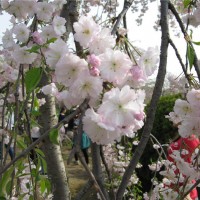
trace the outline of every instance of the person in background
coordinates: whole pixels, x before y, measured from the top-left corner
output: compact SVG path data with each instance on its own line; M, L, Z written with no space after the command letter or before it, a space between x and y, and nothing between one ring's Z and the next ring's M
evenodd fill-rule
M4 143L6 150L8 147L8 152L11 159L12 161L14 158L14 144L13 140L10 145L9 142L10 144L10 136L8 135L8 131L7 134L4 135Z
M89 164L89 159L88 150L91 144L91 141L87 134L84 132L82 133L81 144L81 150L84 156L86 163ZM75 164L78 164L78 157L76 153L75 154Z

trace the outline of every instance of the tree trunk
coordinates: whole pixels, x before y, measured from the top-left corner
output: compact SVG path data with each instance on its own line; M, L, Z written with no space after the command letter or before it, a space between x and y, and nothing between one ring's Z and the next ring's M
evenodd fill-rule
M92 161L92 166L93 166L92 170L96 180L99 185L99 186L101 190L104 195L105 199L109 199L109 195L105 187L104 179L101 165L100 148L100 146L95 143L92 143L91 147Z
M61 152L60 146L52 143L48 137L43 140L42 149L45 155L45 159L47 163L47 170L48 176L51 182L52 187L53 199L54 200L69 200L72 198L71 197L68 185L68 180L66 174L64 163ZM51 96L47 96L41 93L40 92L39 97L40 98L45 98L46 102L43 106L40 107L40 112L41 114L39 118L39 123L41 126L41 130L40 128L41 133L43 133L48 130L52 128L53 126L57 124L57 120L55 102L55 98ZM49 81L46 75L44 73L41 81L41 83L40 81L41 86L48 85Z

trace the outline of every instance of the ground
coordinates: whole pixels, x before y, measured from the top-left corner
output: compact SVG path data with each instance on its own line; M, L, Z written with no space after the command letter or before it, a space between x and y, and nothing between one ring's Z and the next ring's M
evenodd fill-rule
M71 149L69 146L70 145L63 145L62 150L63 154L63 158L66 165L67 176L69 181L69 186L72 197L72 200L74 199L76 195L80 190L87 182L89 179L87 174L85 170L81 164L78 165L74 163L74 159L69 163L71 164L67 164L67 160ZM81 200L97 200L97 196L96 198L94 194L95 192L93 187L91 190L92 191L87 192L87 193L84 198L80 199Z

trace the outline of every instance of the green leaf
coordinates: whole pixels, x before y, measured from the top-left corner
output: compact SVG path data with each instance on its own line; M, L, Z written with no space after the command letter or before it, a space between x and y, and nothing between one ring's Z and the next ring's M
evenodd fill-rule
M45 156L42 150L37 148L35 148L35 150L37 153L38 155L39 153L39 156L45 157Z
M41 111L40 113L39 110L33 110L31 111L31 115L32 115L36 117L41 115Z
M192 46L188 44L187 49L187 54L189 62L190 67L190 71L192 67L193 66L195 54L194 50Z
M10 179L7 184L6 186L6 190L7 194L11 194L10 193L12 190L12 183L11 179Z
M41 179L40 184L40 190L42 194L45 192L46 188L46 183L45 179Z
M38 50L42 47L38 45L34 45L36 46L32 46L32 48L25 51L28 51L30 53L39 53L39 51Z
M56 38L52 38L48 40L47 39L47 44L53 43L58 39Z
M49 179L47 177L45 180L45 183L48 195L51 191L51 183Z
M5 197L7 193L7 188L8 190L7 185L8 185L10 180L11 180L12 176L11 174L13 173L14 167L10 167L2 176L0 183L0 199L4 199L2 198ZM10 192L9 190L9 192L8 195Z
M190 5L191 1L192 0L184 0L183 2L184 8L186 8Z
M17 139L17 141L16 141L19 148L21 148L23 150L27 148L27 147L23 140L20 138L21 139Z
M37 86L41 78L42 74L42 68L31 68L30 70L26 72L25 77L25 81L26 91L27 93L31 93Z
M200 42L196 42L192 41L191 42L196 45L200 45Z
M50 140L53 144L55 144L59 145L58 136L58 130L56 129L52 129L50 132L49 136Z
M29 200L34 200L34 199L33 195L30 195L29 198Z

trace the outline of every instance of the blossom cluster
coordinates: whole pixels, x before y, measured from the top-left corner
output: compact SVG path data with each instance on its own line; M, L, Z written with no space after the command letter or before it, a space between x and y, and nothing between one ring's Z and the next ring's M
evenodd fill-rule
M199 137L200 131L200 113L198 107L199 109L200 103L200 90L198 90L192 89L192 90L188 92L186 96L186 100L182 100L180 99L176 100L174 107L173 112L170 112L168 116L165 116L170 120L176 125L177 125L179 130L179 134L183 137L186 138L193 134Z
M139 88L145 84L149 76L151 76L157 68L159 53L157 48L149 48L144 52L136 60L132 60L116 43L116 39L111 33L111 29L107 27L102 27L90 16L81 16L78 21L73 24L75 41L79 43L83 50L81 56L76 55L71 49L68 43L61 38L66 31L66 20L58 15L61 8L66 2L66 0L56 0L48 2L40 2L35 0L27 1L22 0L14 1L3 0L1 3L3 9L13 16L11 20L13 27L9 30L7 29L2 39L4 49L2 52L0 81L2 87L8 82L15 82L19 77L19 71L21 64L26 73L30 67L38 67L42 68L52 76L52 82L40 89L46 95L51 95L55 96L58 102L65 105L68 110L79 105L88 97L90 108L87 110L83 119L84 126L83 127L93 141L99 144L107 144L119 139L124 135L133 137L135 132L143 126L144 115L144 103L145 93ZM23 20L37 20L38 26L36 31L33 25L25 24ZM14 96L11 96L9 102L14 102ZM19 90L20 93L25 90Z
M130 161L132 148L128 148L120 144L115 143L111 145L111 144L106 145L103 147L105 159L112 176L112 180L115 188L117 188L120 180L120 177L122 177ZM139 180L135 172L133 174L130 179L129 182L128 186L131 186L137 184ZM140 163L139 165L138 163L137 168L141 167ZM126 192L128 192L127 190Z
M150 200L163 198L167 200L174 200L178 198L182 195L192 187L194 183L194 180L198 180L200 175L199 172L200 174L198 167L199 162L198 159L196 159L199 153L199 150L197 149L192 153L190 163L186 160L188 153L187 149L182 148L181 150L174 150L171 156L174 160L174 162L172 162L168 160L162 160L162 165L164 165L165 169L166 170L158 172L163 176L163 178L162 182L154 181L154 188L151 193L151 195L144 194L144 199L146 200ZM160 161L154 165L160 165Z

